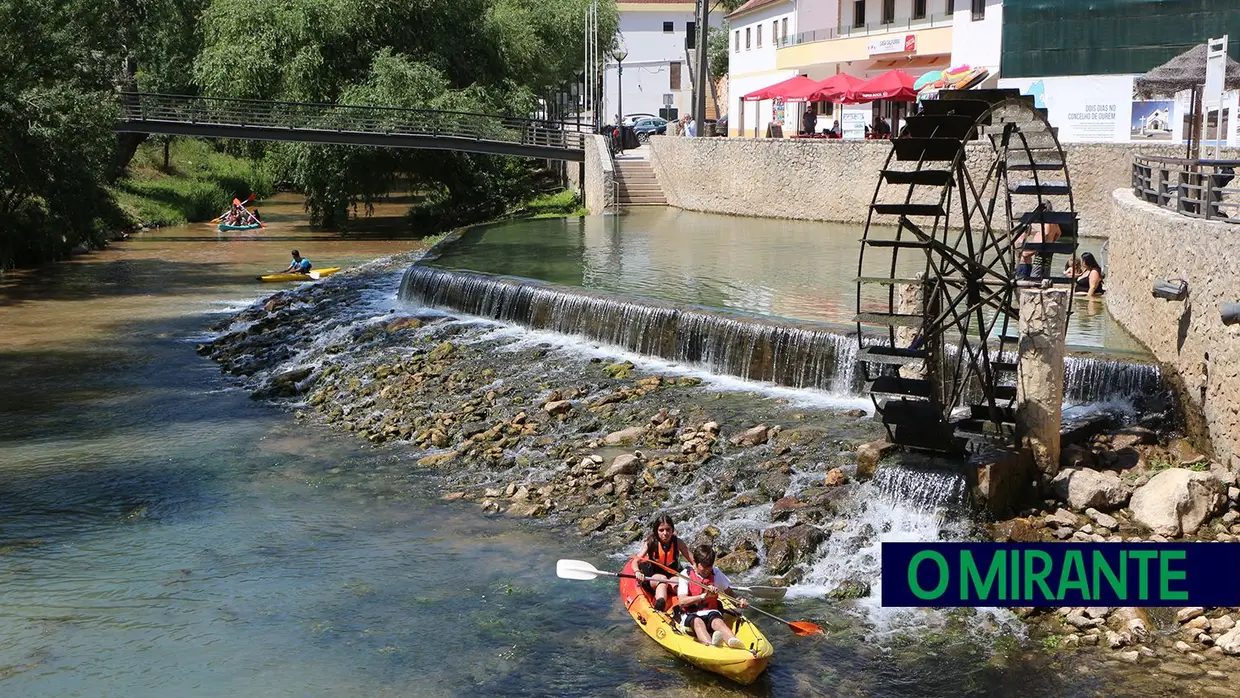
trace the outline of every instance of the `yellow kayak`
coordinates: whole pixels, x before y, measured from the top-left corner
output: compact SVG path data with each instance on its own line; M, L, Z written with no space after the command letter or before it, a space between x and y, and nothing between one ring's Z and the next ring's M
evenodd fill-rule
M263 282L292 282L317 280L338 272L341 268L336 267L334 268L326 268L318 270L313 270L307 274L295 273L275 273L258 276L257 279Z
M670 652L699 668L718 674L744 685L752 683L766 668L773 654L773 647L757 627L746 618L730 613L724 613L732 624L733 633L744 643L745 648L716 647L702 644L690 633L684 633L670 615L656 611L648 592L633 579L621 577L619 583L621 598L630 615L643 631ZM622 574L635 574L637 557L628 562ZM675 607L675 596L669 598L668 609ZM732 610L730 602L723 600L725 609Z

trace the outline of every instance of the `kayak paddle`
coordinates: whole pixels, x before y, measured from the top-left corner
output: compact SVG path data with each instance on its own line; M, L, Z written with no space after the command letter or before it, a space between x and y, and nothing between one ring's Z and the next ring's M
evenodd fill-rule
M803 636L825 634L824 630L816 624L806 621L789 621L751 605L747 607L786 625L796 634ZM662 564L652 560L655 565L671 573L680 578L688 580L689 578ZM718 596L736 602L736 598L722 592L717 592Z
M636 578L636 576L599 570L588 562L576 560L559 560L557 564L557 576L568 579L581 580L590 580L600 576ZM788 591L786 587L758 586L735 586L731 588L767 600L782 600Z

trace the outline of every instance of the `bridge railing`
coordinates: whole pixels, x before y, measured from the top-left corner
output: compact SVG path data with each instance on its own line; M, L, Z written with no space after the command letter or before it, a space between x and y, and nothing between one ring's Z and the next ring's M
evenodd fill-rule
M359 106L127 92L119 94L124 120L132 122L156 122L229 126L233 127L440 137L499 142L566 150L583 148L584 137L575 124L455 111L421 110L389 107Z
M1132 171L1132 186L1134 194L1143 200L1183 215L1240 224L1240 181L1236 181L1236 172L1240 167L1240 160L1217 160L1187 159L1137 154L1133 156Z

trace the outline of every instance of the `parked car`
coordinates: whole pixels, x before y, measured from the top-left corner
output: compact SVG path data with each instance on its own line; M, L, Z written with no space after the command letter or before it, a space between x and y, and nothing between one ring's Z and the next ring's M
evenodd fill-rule
M714 135L726 137L728 134L728 116L725 114L719 118L715 125L715 131Z
M637 122L651 118L658 118L656 115L647 113L632 113L623 117L622 121L622 125L627 126L635 126Z
M666 135L668 121L658 117L650 117L638 121L632 128L637 135L638 139L644 142L648 139L650 135Z

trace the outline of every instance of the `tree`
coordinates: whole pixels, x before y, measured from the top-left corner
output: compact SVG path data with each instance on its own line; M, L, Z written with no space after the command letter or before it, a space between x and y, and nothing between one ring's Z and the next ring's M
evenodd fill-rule
M711 80L718 80L729 73L729 40L730 28L726 19L720 28L711 28L708 35L708 57Z

